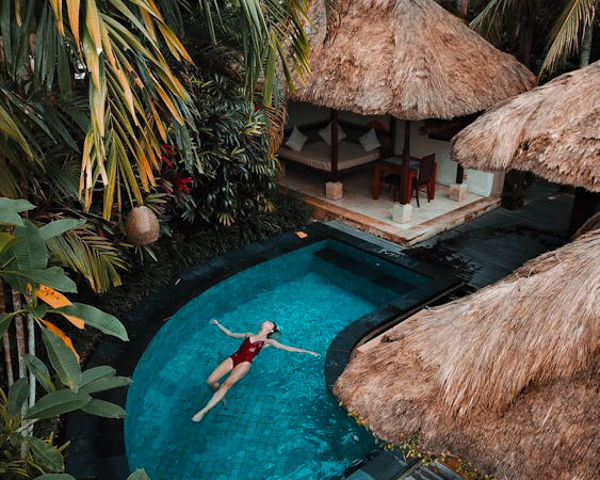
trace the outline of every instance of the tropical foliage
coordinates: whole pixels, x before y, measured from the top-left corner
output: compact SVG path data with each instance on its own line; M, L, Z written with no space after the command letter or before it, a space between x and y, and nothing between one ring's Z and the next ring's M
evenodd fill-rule
M0 198L0 214L0 334L3 338L7 376L0 391L0 472L3 478L67 479L60 447L34 424L37 419L53 418L76 409L117 419L126 415L121 407L93 398L97 392L129 384L109 366L82 371L72 332L90 327L125 340L127 332L116 318L88 305L72 302L63 294L76 293L76 283L62 268L76 272L98 293L121 283L121 273L129 266L123 251L120 211L148 203L175 227L179 218L229 225L235 221L243 225L215 233L217 242L206 256L299 222L297 204L291 217L275 227L263 214L271 205L276 167L272 149L284 116L279 74L291 81L291 70L306 72L307 41L304 33L307 3L303 0L243 0L224 4L216 0L8 0L0 4ZM337 0L327 0L329 16L334 21L339 7ZM131 480L147 479L143 471L133 472Z
M173 118L178 125L184 125L183 113L189 96L170 68L163 52L163 45L175 60L192 62L177 36L172 32L151 0L128 2L113 0L108 2L63 0L44 1L21 0L2 2L1 20L3 51L1 75L4 85L0 99L0 108L4 115L17 119L5 133L17 155L5 157L5 162L10 161L12 170L22 171L22 160L40 161L41 145L35 141L34 126L58 142L66 141L81 158L80 190L84 193L84 206L89 209L96 181L104 183L104 216L108 219L115 195L119 198L117 177L122 182L124 193L133 201L143 203L141 190L153 182L152 170L158 166L159 136L164 135ZM82 98L88 101L78 103L85 113L76 118L62 101ZM60 123L62 135L54 134L50 129L52 115L64 121ZM67 123L75 129L76 136L71 135ZM13 187L21 182L13 181Z
M554 2L548 2L541 0L486 0L484 8L471 24L473 28L497 45L504 45L522 61L527 63L537 40L542 58L540 69L540 75L550 75L563 67L566 61L581 54L588 57L581 62L586 65L589 60L589 44L586 48L586 42L591 42L596 14L600 1L596 0L562 0Z
M195 63L179 38L185 38L186 29L208 33L189 37L195 49L235 52L235 60L222 66L236 73L250 98L260 81L261 99L270 106L277 74L277 64L283 65L282 70L289 79L288 52L296 68L306 68L306 40L302 24L306 6L302 1L243 0L222 5L217 0L198 2L183 0L89 1L69 0L16 0L3 2L0 11L0 120L0 171L3 179L0 194L13 197L24 196L30 167L42 173L49 158L59 164L68 156L80 160L78 187L85 209L89 211L98 183L103 185L102 217L109 219L115 206L119 209L126 203L139 205L155 183L161 160L161 144L174 144L187 164L199 163L194 146L196 127L190 95L174 68L202 68L204 59L200 54ZM207 30L197 29L200 20Z
M190 200L184 203L183 218L192 221L199 215L204 221L229 225L253 211L269 209L271 205L268 199L276 187L277 162L269 147L268 121L263 109L252 106L244 96L238 84L218 73L205 80L194 79L190 81L197 113L198 137L199 143L198 156L201 160L200 165L188 165L186 171L192 170Z
M52 439L39 439L34 434L34 424L37 419L52 418L71 411L80 409L88 413L113 418L123 418L126 414L120 406L94 398L92 394L110 389L130 385L130 379L116 376L114 368L103 366L81 371L79 356L71 340L59 325L60 321L78 328L93 327L108 335L127 340L125 328L115 317L89 305L71 302L61 292L76 293L76 285L59 266L53 265L47 242L81 226L84 222L75 220L58 220L39 227L19 214L34 209L28 201L0 198L0 289L4 293L5 284L12 290L13 308L7 312L5 294L0 299L0 333L3 337L7 377L8 393L0 392L0 447L4 457L0 459L0 470L7 474L2 478L30 478L35 474L64 471L64 463L59 448L52 445ZM16 344L19 379L14 381L10 343ZM38 356L36 341L41 336L48 365ZM11 342L9 333L14 322L16 341ZM46 393L36 401L37 385Z

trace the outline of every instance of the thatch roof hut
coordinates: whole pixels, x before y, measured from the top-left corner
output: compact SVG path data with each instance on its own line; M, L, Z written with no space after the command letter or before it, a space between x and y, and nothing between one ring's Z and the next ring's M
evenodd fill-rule
M544 85L505 102L487 112L453 138L452 157L465 167L491 171L515 169L531 171L553 182L585 188L592 192L600 192L600 61L589 66L560 76Z
M366 115L391 115L397 119L420 120L429 118L448 119L485 110L505 99L535 87L536 77L512 56L498 50L432 0L354 0L346 5L337 34L324 44L326 29L325 10L321 2L314 2L309 15L313 23L309 34L311 74L304 85L298 80L298 89L292 99L339 110L346 110Z
M593 230L563 247L532 260L508 277L467 297L430 310L423 310L388 332L377 344L364 346L337 381L334 391L350 411L356 413L376 435L387 441L398 442L421 430L424 447L436 452L448 450L484 470L509 479L596 479L600 470L600 230Z

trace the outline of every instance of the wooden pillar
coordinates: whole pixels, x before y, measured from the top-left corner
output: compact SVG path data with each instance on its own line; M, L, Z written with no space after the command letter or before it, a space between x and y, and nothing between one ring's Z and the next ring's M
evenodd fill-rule
M336 181L338 172L338 113L336 109L331 109L331 173L330 177L332 181Z
M458 184L462 184L464 180L464 168L459 164L458 163L456 175L456 179L455 183Z
M392 150L392 155L395 155L396 139L396 118L392 116L390 118L389 126L390 138Z
M402 164L402 170L400 194L400 201L402 204L406 204L410 203L411 192L410 171L410 121L405 119L404 140L404 144L402 156L403 159Z
M502 194L501 205L504 208L512 210L522 208L525 203L526 196L525 177L525 173L514 169L512 169L507 172L505 176Z

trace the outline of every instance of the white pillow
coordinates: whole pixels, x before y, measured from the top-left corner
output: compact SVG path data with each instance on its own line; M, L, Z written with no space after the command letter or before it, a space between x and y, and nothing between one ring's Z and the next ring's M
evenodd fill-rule
M325 128L321 129L318 133L321 138L325 141L327 145L331 145L331 128L332 124L330 122ZM346 134L343 130L338 123L338 142L339 142L348 136Z
M305 143L308 138L308 136L304 134L296 127L294 127L292 132L285 144L287 146L293 150L297 151L301 151Z
M364 150L367 152L371 151L381 146L376 133L373 128L359 138L359 140Z

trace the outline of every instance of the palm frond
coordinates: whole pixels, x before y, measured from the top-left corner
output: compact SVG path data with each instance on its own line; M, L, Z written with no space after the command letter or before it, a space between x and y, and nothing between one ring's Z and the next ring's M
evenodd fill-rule
M569 0L558 21L551 32L549 41L550 46L541 68L541 73L551 73L567 59L570 55L575 54L579 51L579 43L580 31L586 28L593 28L593 21L596 7L600 4L599 0Z
M490 0L481 13L474 18L469 25L469 26L493 44L497 46L501 43L503 31L503 26L507 18L515 8L519 7L519 0Z
M0 196L15 198L22 196L22 183L27 176L29 167L41 164L40 151L37 145L33 132L22 119L23 116L31 118L31 110L25 103L0 86L0 179Z
M127 269L127 265L114 242L108 239L98 236L88 229L82 229L71 231L61 236L50 239L46 243L51 255L50 261L74 270L84 276L93 290L99 293L107 291L113 286L121 286L121 280L119 272Z
M275 88L277 63L282 67L289 85L292 89L291 69L295 69L302 75L308 72L308 44L304 26L308 21L307 14L307 3L302 0L242 0L234 4L223 5L215 0L203 0L194 21L196 31L203 31L198 28L198 22L205 25L210 34L211 43L190 29L190 38L201 56L207 55L214 59L216 55L223 55L228 59L229 67L217 69L226 72L242 74L244 87L247 97L252 101L258 86L263 92L261 96L264 106L272 105L272 94ZM236 51L235 55L229 54Z
M165 21L153 0L137 0L133 2L118 0L54 0L50 2L39 2L35 0L3 1L0 7L0 31L3 61L0 65L0 79L12 79L17 97L23 100L31 94L43 91L49 98L40 103L45 106L44 115L55 111L54 102L58 93L62 99L80 95L88 99L85 125L85 136L74 139L69 129L58 130L50 128L44 121L49 119L30 118L56 142L67 142L73 151L79 151L82 157L82 171L80 188L84 195L84 206L91 209L92 196L98 182L108 185L108 173L115 164L120 179L126 184L122 187L133 194L135 203L143 203L142 191L147 191L153 180L153 171L159 164L160 144L173 121L185 126L186 119L181 113L190 102L189 95L172 71L163 51L167 51L176 62L191 62L191 58L181 42ZM187 0L179 0L169 3L163 1L161 7L174 19L181 18L181 9L189 6ZM104 195L104 216L111 214L114 195ZM125 164L130 160L136 167L133 176ZM150 101L154 109L153 120L149 123ZM119 185L111 190L119 196ZM77 80L83 74L90 78ZM21 137L28 137L21 128ZM129 143L132 147L118 148Z

